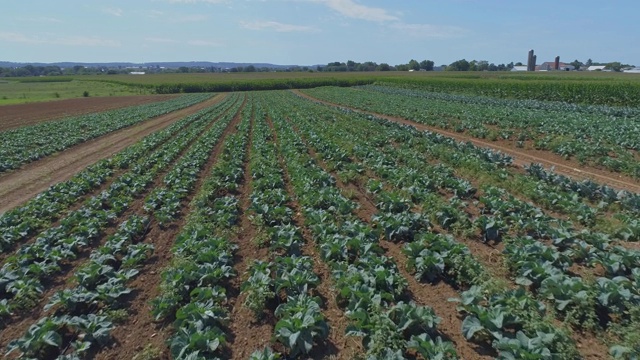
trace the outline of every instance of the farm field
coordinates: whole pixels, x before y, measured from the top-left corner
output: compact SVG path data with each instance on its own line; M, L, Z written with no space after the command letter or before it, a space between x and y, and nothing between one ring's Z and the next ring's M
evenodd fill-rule
M632 359L640 356L640 138L640 108L487 97L469 93L438 93L414 83L391 81L352 87L185 95L156 103L92 113L1 132L0 163L5 167L0 176L0 348L7 358L240 359ZM52 132L69 133L71 129L83 129L75 138L43 141Z
M56 100L80 98L85 97L85 91L89 97L114 97L136 95L150 94L150 92L140 87L132 87L127 85L97 81L88 80L81 78L75 79L68 77L54 77L18 78L4 79L0 80L0 106L15 104L46 102Z
M33 125L45 121L58 119L66 117L105 111L124 107L168 100L177 95L145 95L141 96L93 97L86 98L59 100L48 102L42 102L26 104L4 105L0 108L0 131L3 131L24 126Z

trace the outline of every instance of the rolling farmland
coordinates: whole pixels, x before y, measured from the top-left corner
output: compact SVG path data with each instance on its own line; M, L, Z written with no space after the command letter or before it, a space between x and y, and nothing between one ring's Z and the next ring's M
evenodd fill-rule
M481 97L471 91L445 93L397 79L368 85L292 90L189 94L154 103L46 121L0 132L0 193L7 194L0 210L0 350L9 358L66 359L564 359L636 359L640 352L640 110L633 104L586 104L503 97Z

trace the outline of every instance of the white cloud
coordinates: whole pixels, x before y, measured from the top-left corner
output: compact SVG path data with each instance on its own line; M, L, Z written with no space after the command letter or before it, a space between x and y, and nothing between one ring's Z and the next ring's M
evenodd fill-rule
M12 32L0 32L0 41L7 42L34 44L42 43L43 41L35 37L31 37L24 34Z
M94 37L86 36L54 37L32 36L19 33L9 32L0 32L0 41L39 45L44 44L67 46L98 47L118 47L121 45L119 41Z
M310 0L314 2L323 4L344 16L351 18L364 20L381 22L398 20L398 17L392 15L386 10L381 8L371 7L359 4L352 0Z
M119 8L103 8L102 10L104 13L118 17L121 17L123 14L123 10Z
M400 30L409 35L417 37L432 38L449 38L462 36L467 31L460 27L444 25L422 24L410 24L398 22L390 25L390 27Z
M95 37L81 36L75 36L71 37L67 37L54 39L52 43L60 45L72 46L93 47L118 47L121 45L119 41Z
M315 28L307 26L288 24L272 21L259 21L249 22L241 21L240 25L244 28L252 30L272 30L278 32L314 32L319 30Z

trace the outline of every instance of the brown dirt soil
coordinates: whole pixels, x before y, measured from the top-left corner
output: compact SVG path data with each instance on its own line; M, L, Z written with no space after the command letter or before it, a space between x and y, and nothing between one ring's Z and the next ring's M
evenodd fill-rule
M420 305L425 305L431 307L434 311L436 315L442 319L437 327L439 332L443 335L443 340L447 340L453 342L458 354L461 359L491 359L497 356L495 350L489 347L483 347L466 340L461 332L462 326L462 319L457 315L458 313L455 302L448 301L452 298L460 298L459 293L446 283L441 281L433 284L420 282L413 277L406 269L407 258L401 251L402 245L386 241L380 243L389 256L396 261L399 271L408 282L408 292L411 299Z
M92 242L89 247L82 249L78 254L76 259L68 261L62 263L61 270L55 277L51 277L48 282L43 283L44 289L43 293L39 296L34 305L24 310L17 310L11 317L5 321L4 326L0 334L0 350L3 354L6 353L6 347L10 341L22 337L30 326L45 316L53 314L53 310L47 312L43 309L50 299L55 293L68 287L72 284L72 280L76 270L87 261L92 249L103 245L107 238L116 231L116 227L112 226L104 230L103 234L100 238ZM20 352L16 350L9 358L17 358ZM120 224L121 218L113 222L113 224Z
M238 190L242 212L240 231L234 242L239 246L235 256L235 264L234 268L238 275L232 281L233 293L230 293L231 320L229 327L232 335L231 348L231 359L246 359L255 351L270 345L275 321L272 315L256 321L252 311L244 305L246 294L240 292L241 285L246 279L250 265L256 260L269 261L269 249L265 247L260 247L254 240L257 235L258 231L249 218L249 208L251 204L250 195L252 191L250 159L252 150L255 113L252 113L252 120L249 132L243 182Z
M168 265L173 257L172 248L175 238L185 224L190 201L198 192L206 178L217 161L223 149L224 139L235 130L235 126L239 121L240 107L235 117L224 131L205 165L200 172L193 192L182 203L182 211L179 218L170 226L163 228L154 221L145 241L151 243L155 246L154 255L145 265L138 276L128 286L133 289L128 308L130 316L126 322L115 327L111 334L113 341L112 346L103 350L97 354L96 359L131 359L149 345L156 349L161 351L161 359L170 359L166 343L173 331L171 324L155 321L151 314L150 301L160 295L161 273ZM159 177L158 183L154 186L162 186L162 177ZM210 127L219 120L215 119L206 129ZM225 115L228 111L221 115L218 119Z
M609 354L609 347L604 343L602 338L595 334L591 333L581 333L574 330L572 338L576 343L577 348L580 355L584 360L600 360L607 357L607 356L603 354Z
M381 246L389 257L396 262L399 271L408 282L407 296L418 304L431 307L442 320L438 326L438 330L445 340L453 342L459 357L463 359L490 359L497 355L493 349L476 345L466 340L461 333L462 321L457 315L456 304L447 299L460 297L458 293L449 285L443 282L432 284L418 282L406 269L407 260L401 249L402 245L383 240ZM344 184L337 176L336 172L329 172L336 180L336 185L341 191L353 194L353 200L360 205L355 214L364 222L370 223L372 216L378 212L373 201L358 187L353 184ZM327 172L328 170L320 155L307 143L309 154L316 159L316 163ZM303 136L299 134L305 143L306 141Z
M155 248L154 255L141 270L140 275L128 285L134 291L128 297L130 319L124 324L118 324L112 332L115 347L110 351L129 351L132 356L139 351L137 348L131 349L122 346L124 333L127 337L133 334L147 334L145 345L151 343L161 350L171 328L165 330L163 326L156 327L152 319L145 322L146 318L151 318L148 306L148 301L157 295L160 281L160 271L171 258L171 247L176 234L182 227L184 220L180 218L176 223L166 228L161 228L154 219L145 238L145 242L154 244ZM158 174L153 184L147 187L144 193L140 195L118 219L114 220L99 239L79 253L77 258L65 264L62 272L53 278L45 285L46 289L35 307L35 311L28 311L17 313L9 320L8 325L0 334L0 346L4 347L11 340L22 336L29 326L44 316L53 314L52 310L47 312L43 310L52 295L70 285L76 269L86 262L92 250L104 244L108 237L116 231L118 224L134 214L144 214L143 206L145 194L157 187L162 186L164 175L171 169L168 168ZM131 324L140 324L141 329L131 332ZM180 154L181 157L190 146L189 144ZM211 127L217 121L211 121L207 128ZM151 328L151 332L143 333ZM108 355L107 359L114 358ZM155 294L152 298L149 294ZM156 337L160 333L164 335Z
M83 143L64 151L28 164L18 170L0 175L0 197L3 201L0 205L0 214L22 204L31 198L54 184L67 180L88 166L100 160L108 157L136 142L145 136L165 128L177 121L189 115L220 102L227 96L219 95L211 99L184 109L179 110L103 136Z
M319 277L321 281L315 290L323 302L323 312L330 327L327 340L319 347L310 354L312 359L354 359L365 352L360 338L345 336L346 331L349 321L346 317L343 310L337 306L337 294L333 285L331 270L326 263L322 261L313 241L313 237L308 228L304 226L305 221L300 205L297 201L288 171L286 169L285 161L281 153L278 153L280 166L283 170L287 192L292 201L289 205L294 211L294 223L302 229L302 233L305 243L302 249L304 255L313 259L314 266L313 270ZM278 144L278 137L270 118L269 125L274 135L274 139ZM308 146L309 151L313 150Z
M522 167L531 163L539 163L547 167L555 166L555 172L561 174L577 179L588 179L620 189L624 189L636 193L640 192L640 183L635 179L619 174L589 166L580 165L577 161L564 159L560 156L547 151L528 149L524 151L515 147L510 141L488 141L471 137L466 135L429 126L424 125L404 118L394 117L341 105L336 104L315 98L298 90L291 90L297 95L312 101L322 103L330 106L337 107L347 108L354 111L375 116L415 127L420 130L426 130L446 136L461 141L470 142L479 147L490 148L508 154L513 157L513 161L515 165Z
M156 102L165 101L176 97L179 95L148 95L145 96L92 97L86 98L69 99L47 102L32 103L0 106L0 131L4 131L24 126L32 125L61 118L85 114L95 112L101 112L131 106L141 105Z

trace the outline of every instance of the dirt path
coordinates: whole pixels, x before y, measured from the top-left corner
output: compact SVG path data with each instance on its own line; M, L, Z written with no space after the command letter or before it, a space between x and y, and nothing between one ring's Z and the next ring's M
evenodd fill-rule
M514 147L501 145L494 142L475 138L462 134L445 130L439 128L428 126L412 121L403 118L395 117L341 105L318 99L304 93L298 90L292 90L293 93L306 99L334 107L348 109L357 112L371 115L388 120L412 126L420 130L426 130L446 136L461 141L470 142L479 147L490 148L512 156L514 164L520 167L534 163L539 163L547 167L555 166L555 172L561 174L580 180L589 179L602 184L605 184L618 189L622 189L637 193L640 193L640 182L628 177L618 174L588 166L583 166L569 160L566 160L559 156L550 152L538 150L528 150L525 152Z
M176 97L179 95L150 95L146 96L133 96L99 97L69 99L54 101L0 106L0 131L4 131L24 126L32 125L71 116L75 116L95 112L99 112L132 106L147 104L155 102L165 101Z
M246 103L246 96L240 107L236 109L233 119L226 127L212 151L207 161L198 174L196 183L187 198L183 200L180 213L174 222L167 227L162 227L154 220L145 241L151 242L155 246L154 255L141 270L139 276L127 285L133 290L130 302L127 307L130 315L126 322L118 326L111 332L112 342L111 346L96 354L95 359L131 359L137 354L141 353L147 345L162 352L160 359L166 359L170 358L166 342L176 330L169 323L155 321L151 313L152 308L150 302L161 294L162 273L169 265L174 255L173 248L176 238L183 228L192 209L190 205L192 200L200 191L220 157L224 149L224 144L228 136L236 132L236 126L240 123L242 109ZM207 128L204 133L233 110L230 108L216 118ZM164 177L163 175L151 189L161 186Z
M222 101L227 95L220 95L198 104L149 120L137 125L113 132L106 135L83 143L64 151L28 164L16 171L0 175L0 214L5 212L25 202L54 184L67 180L88 166L102 159L109 157L152 133L163 129L185 117Z
M44 316L54 314L50 311L44 310L44 306L48 303L52 296L59 291L70 287L74 283L72 279L78 268L87 262L91 253L104 244L112 234L117 231L117 226L134 214L142 216L148 215L143 209L146 195L154 189L163 186L164 177L174 168L176 164L189 150L194 143L224 116L224 114L210 121L208 125L183 148L173 161L155 175L153 183L148 186L138 195L125 212L121 214L102 230L102 234L79 252L76 258L63 262L62 271L51 275L48 282L44 283L45 292L39 297L37 306L23 311L18 311L2 325L6 326L0 331L0 347L5 347L10 341L23 335L29 327ZM182 213L175 222L166 228L162 228L152 216L147 235L144 236L144 241L153 243L156 248L152 260L147 262L140 274L128 287L133 289L132 295L128 295L129 302L127 307L131 318L135 318L135 324L142 323L147 317L151 317L149 311L140 309L147 309L150 298L140 302L134 301L152 291L157 291L158 286L152 286L148 284L159 284L160 271L166 263L165 259L171 257L171 250L175 236L184 222ZM115 343L119 344L122 331L126 324L121 324L113 330L112 335ZM157 274L157 282L152 282L155 278L146 274L149 267ZM152 332L140 339L149 340L155 332ZM132 333L140 335L142 331L137 327ZM139 283L146 284L142 289L135 285ZM203 172L199 175L200 179L205 176ZM153 323L152 319L143 324ZM220 152L214 152L214 157ZM184 204L186 208L187 199Z
M438 332L444 339L453 343L460 358L465 359L488 359L497 355L492 349L484 348L466 340L460 330L462 326L462 319L457 316L456 304L447 300L460 297L457 291L451 286L442 281L433 284L420 282L406 270L408 261L407 257L402 252L402 244L385 240L380 242L381 247L390 258L392 262L396 263L398 270L408 283L405 295L418 304L432 308L442 321L438 325ZM354 184L342 182L336 171L330 171L323 156L318 154L314 148L295 125L291 124L294 130L305 144L309 154L322 169L333 176L336 181L336 186L343 194L350 193L354 195L351 200L360 205L353 212L362 222L372 225L372 216L380 213L375 205L375 200L369 197L366 192Z

